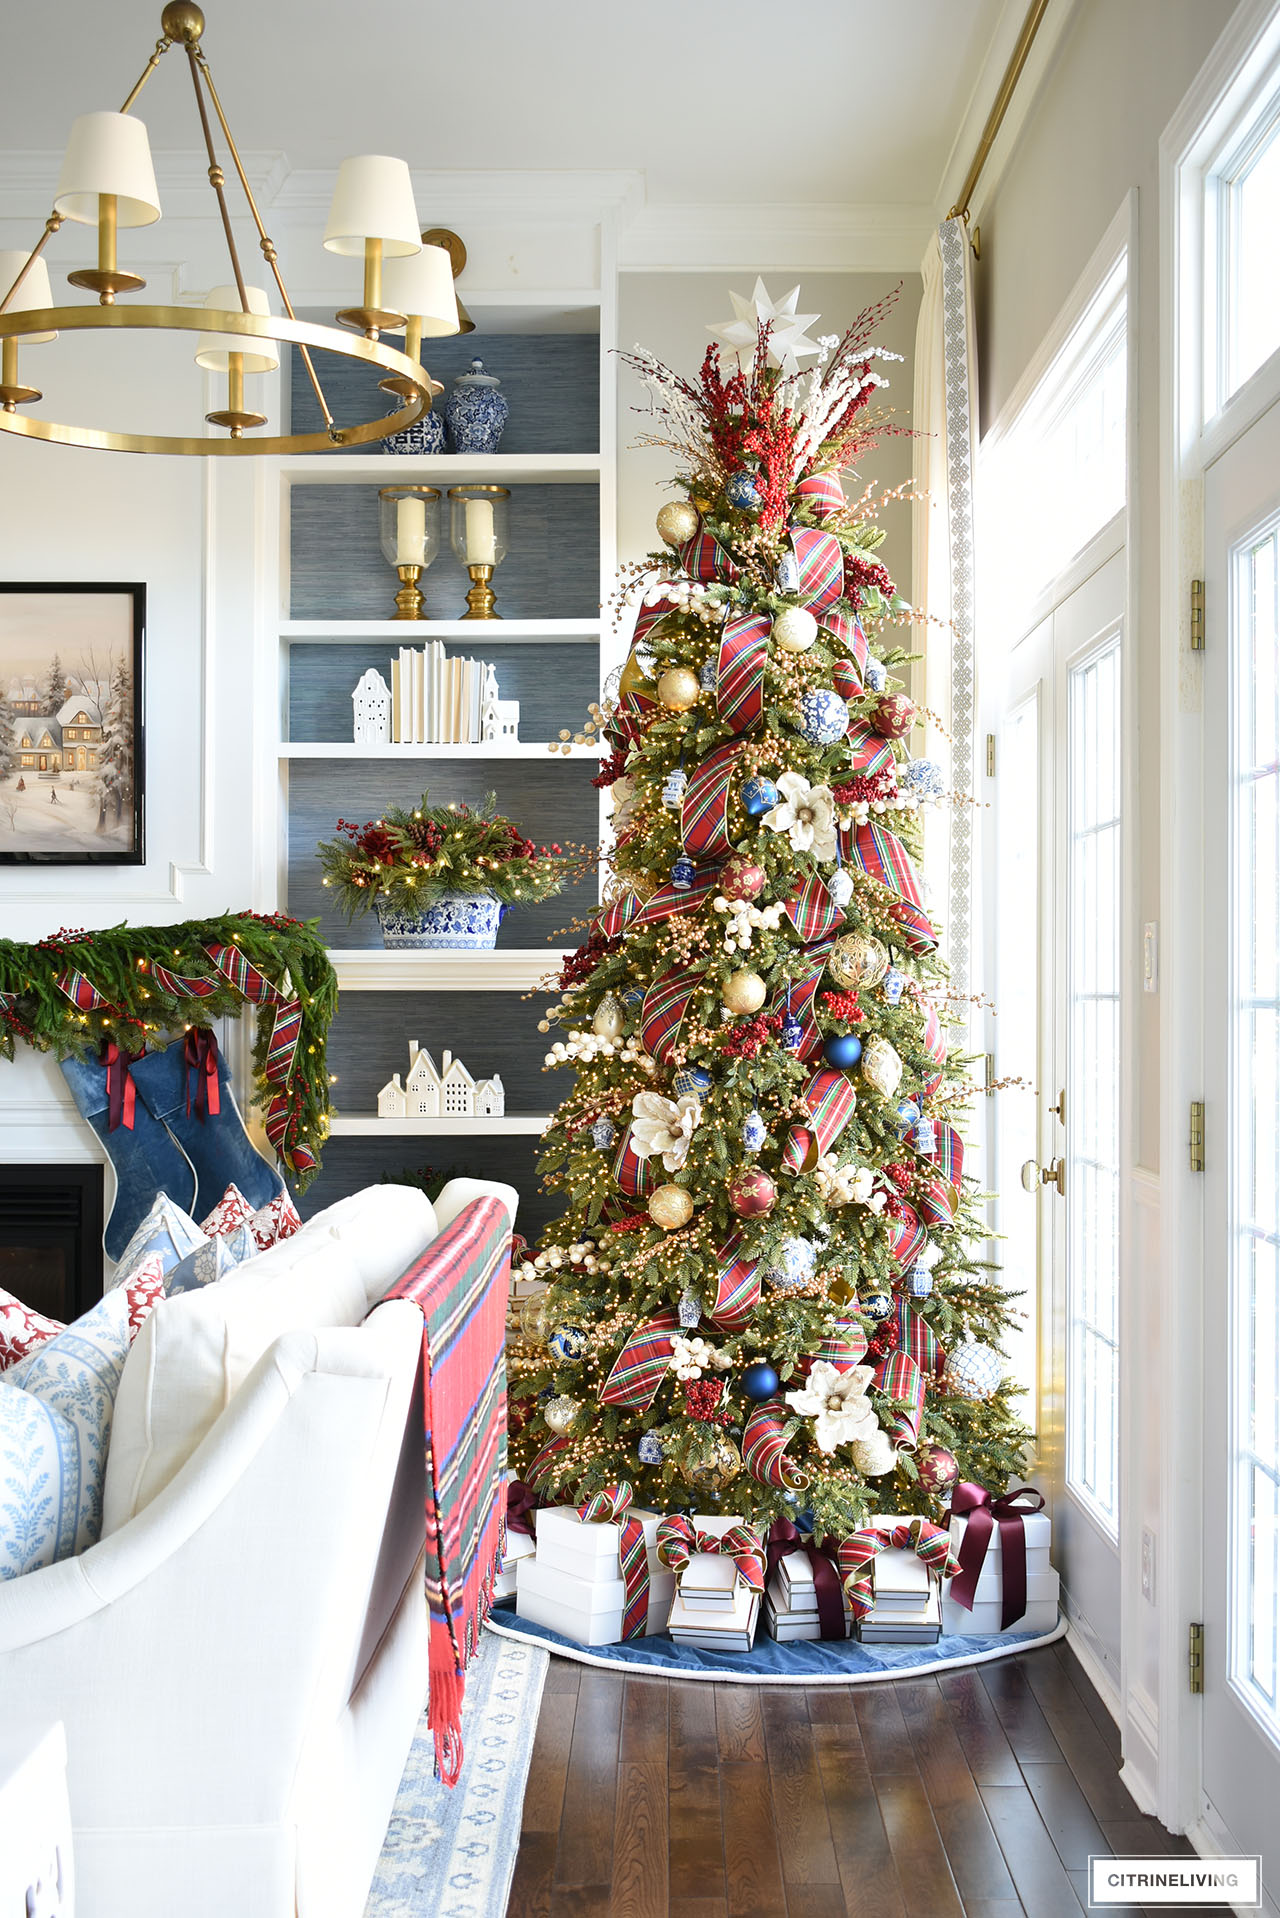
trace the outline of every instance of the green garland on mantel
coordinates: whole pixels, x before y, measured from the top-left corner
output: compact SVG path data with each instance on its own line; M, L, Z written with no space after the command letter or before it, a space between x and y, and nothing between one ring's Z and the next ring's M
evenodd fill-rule
M127 1059L164 1046L220 1016L239 1016L250 1003L258 1007L254 1057L256 1095L270 1140L301 1191L319 1171L319 1151L329 1132L330 1102L325 1040L337 1003L337 979L315 922L244 912L165 926L135 927L125 924L98 931L63 929L32 945L0 939L0 1054L12 1059L17 1040L59 1056L95 1057L112 1045Z

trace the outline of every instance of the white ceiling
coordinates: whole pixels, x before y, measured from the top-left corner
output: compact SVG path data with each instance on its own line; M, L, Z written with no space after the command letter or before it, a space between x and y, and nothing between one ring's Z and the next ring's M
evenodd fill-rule
M246 151L283 153L292 168L328 168L348 152L387 151L430 169L635 169L653 203L935 205L966 160L1026 0L807 0L789 7L767 0L439 0L380 0L364 9L336 0L209 0L205 48L236 137ZM7 89L1 141L8 150L59 149L76 113L121 104L158 35L160 0L71 0L59 8L10 6L5 26L6 70L25 81ZM182 54L174 48L151 80L138 106L157 152L197 146L194 104Z

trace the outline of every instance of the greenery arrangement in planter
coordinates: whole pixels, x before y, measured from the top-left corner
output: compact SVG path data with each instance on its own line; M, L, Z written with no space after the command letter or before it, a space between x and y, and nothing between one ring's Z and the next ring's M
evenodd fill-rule
M478 809L461 802L432 807L425 792L416 808L389 808L381 818L363 825L338 819L338 839L318 845L324 885L332 890L348 920L375 908L387 946L426 949L480 949L494 946L499 922L510 907L552 897L583 868L585 849L535 845L514 822L496 812L496 796L490 793Z

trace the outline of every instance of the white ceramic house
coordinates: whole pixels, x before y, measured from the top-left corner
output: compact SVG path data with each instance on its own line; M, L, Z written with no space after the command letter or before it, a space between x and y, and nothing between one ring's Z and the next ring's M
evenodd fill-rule
M353 741L358 744L385 745L390 742L391 691L377 670L371 667L363 675L352 693L353 713Z
M505 1108L505 1090L498 1075L477 1082L464 1064L446 1049L439 1070L431 1054L415 1040L409 1040L409 1068L403 1083L398 1072L378 1093L378 1116L388 1118L431 1118L443 1116L502 1116Z
M378 1092L378 1118L402 1118L406 1116L406 1093L398 1073Z

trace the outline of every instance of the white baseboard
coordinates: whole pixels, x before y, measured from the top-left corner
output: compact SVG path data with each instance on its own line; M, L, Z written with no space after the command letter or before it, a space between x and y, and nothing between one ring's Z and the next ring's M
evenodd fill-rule
M1072 1607L1068 1596L1063 1604L1068 1616L1067 1641L1113 1720L1121 1729L1123 1724L1119 1689L1115 1679L1094 1647L1092 1635Z
M1124 1759L1120 1774L1121 1780L1139 1808L1146 1815L1157 1816L1159 1767L1159 1729L1158 1708L1144 1688L1133 1684L1127 1692L1121 1723L1122 1744Z
M1240 1849L1227 1831L1221 1830L1206 1808L1205 1813L1188 1827L1185 1835L1200 1857L1211 1859L1226 1854L1237 1855ZM1231 1907L1242 1918L1256 1918L1260 1909L1264 1918L1280 1918L1280 1912L1262 1887L1261 1892L1261 1906Z

